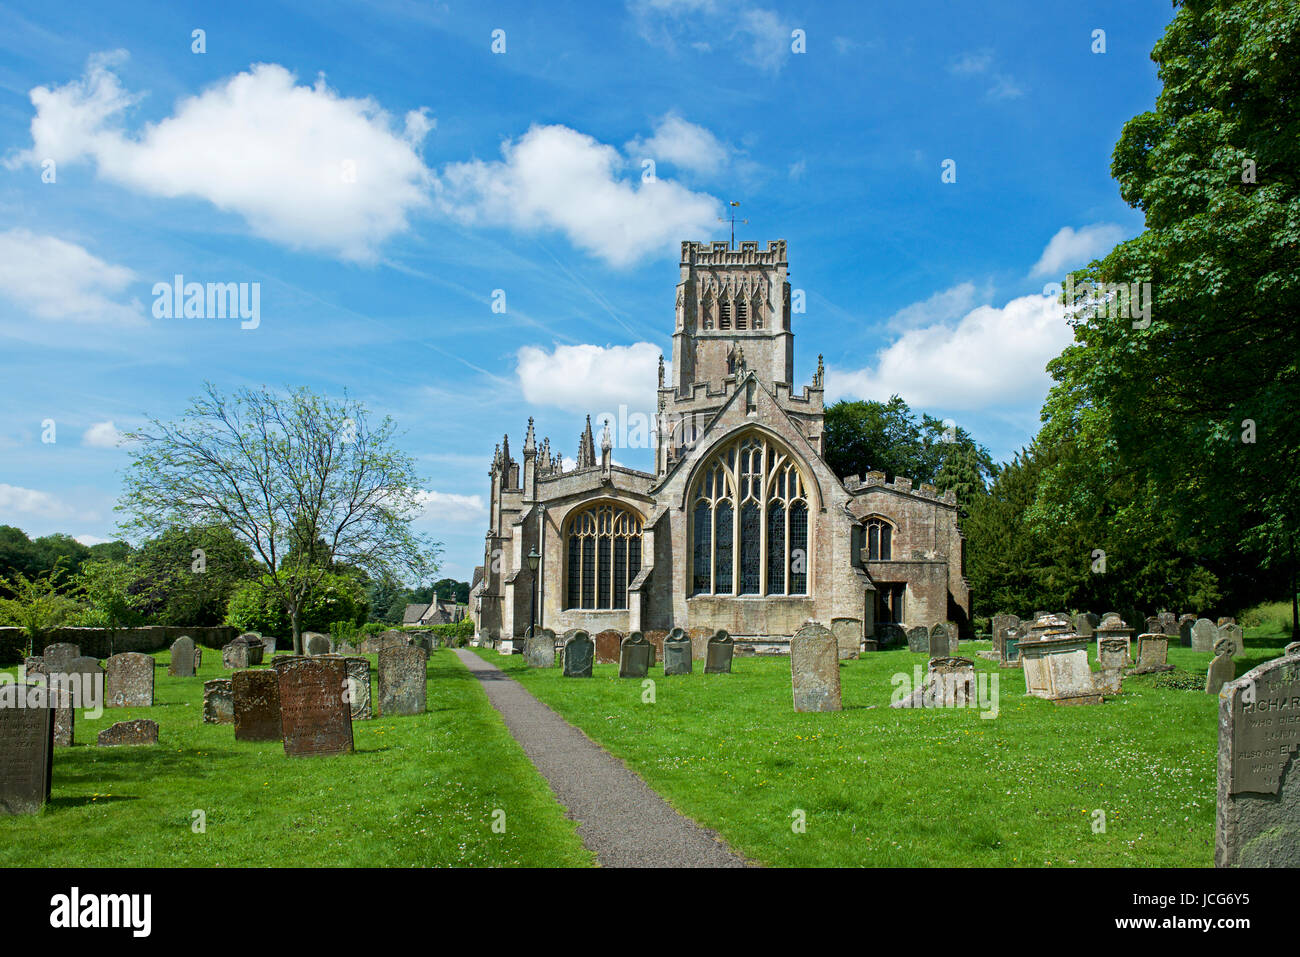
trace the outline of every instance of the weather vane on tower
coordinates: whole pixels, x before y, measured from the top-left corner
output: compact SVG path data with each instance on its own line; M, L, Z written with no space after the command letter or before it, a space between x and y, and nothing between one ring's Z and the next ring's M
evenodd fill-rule
M729 249L734 249L735 242L736 209L741 204L737 201L730 201L729 206L733 208L730 218L720 218L717 220L721 223L731 222L731 236ZM742 219L738 222L747 225L748 219Z

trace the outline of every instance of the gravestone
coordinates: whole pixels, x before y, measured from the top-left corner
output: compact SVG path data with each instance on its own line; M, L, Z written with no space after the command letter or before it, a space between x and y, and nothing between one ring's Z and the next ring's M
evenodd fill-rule
M310 632L302 634L303 645L306 656L319 656L329 654L331 650L329 638L324 634Z
M936 623L931 629L929 637L928 653L930 658L948 658L952 647L950 634L946 623Z
M434 649L434 644L431 636L426 633L420 633L412 636L411 645L424 651L429 655ZM336 653L346 656L354 656L359 652L347 641L336 642Z
M1020 667L1020 655L1019 646L1026 636L1028 629L1028 623L1020 622L1014 626L1003 629L999 662L999 667Z
M1235 617L1226 616L1218 618L1215 626L1221 628L1226 625L1236 624Z
M277 639L273 637L268 637L264 636L260 639L263 646L263 661L267 661L269 657L275 654L277 646Z
M972 659L958 657L932 658L928 663L928 671L920 687L898 701L891 701L890 708L959 708L973 706L977 701L974 664Z
M1160 625L1160 632L1168 637L1178 636L1178 618L1171 612L1163 611L1159 613Z
M907 644L907 634L905 629L897 623L886 623L876 627L876 635L879 649L886 649L898 648Z
M729 633L724 630L718 630L709 640L706 651L704 674L731 674L734 652L734 643Z
M640 631L633 631L621 642L619 665L619 678L644 678L648 676L651 661L654 651L653 647Z
M315 756L353 752L351 706L345 699L347 686L347 667L344 658L295 657L280 661L275 668L278 679L283 743L286 756Z
M1192 627L1191 632L1192 650L1200 652L1211 652L1218 636L1218 628L1207 619L1201 618L1196 621Z
M233 692L230 678L209 680L204 683L203 714L203 722L214 724L234 724Z
M1219 747L1218 751L1215 864L1220 867L1300 867L1300 719L1300 656L1289 655L1266 662L1224 686L1218 698Z
M257 666L263 663L265 648L261 635L254 632L247 632L238 636L235 640L243 642L247 647L247 658L249 666Z
M157 745L159 741L159 730L157 722L149 719L137 719L129 721L118 722L99 732L96 740L99 747Z
M129 652L117 654L108 658L105 664L105 705L112 708L135 707L149 707L153 705L155 673L155 662L151 656L143 653Z
M1218 628L1218 634L1219 638L1226 638L1232 641L1234 645L1234 656L1239 657L1243 657L1245 652L1243 631L1240 626L1234 623L1228 623Z
M620 631L610 629L599 632L594 636L595 648L595 662L600 663L616 663L619 659L620 646L624 636Z
M197 671L196 656L196 650L194 640L187 636L181 636L171 645L168 672L169 676L182 677L193 677Z
M1127 667L1129 642L1125 637L1107 637L1099 640L1098 647L1098 660L1103 670L1115 670Z
M1092 638L1096 627L1100 623L1099 619L1094 620L1096 616L1090 613L1080 613L1073 616L1072 623L1074 633L1084 637Z
M1125 667L1133 662L1131 649L1132 631L1123 620L1117 617L1111 618L1104 618L1094 633L1097 644L1099 657L1103 639L1110 638L1122 638L1125 643Z
M564 677L591 678L594 659L594 642L588 633L582 630L577 630L564 641L561 656Z
M651 645L653 649L650 663L653 667L657 660L662 660L663 654L663 646L668 633L665 629L644 630L643 634L646 639Z
M370 662L366 657L344 657L347 673L348 701L353 721L372 719Z
M928 653L929 649L930 631L923 626L914 626L906 631L908 647L909 651L915 653Z
M553 630L544 627L538 634L528 637L525 642L524 651L524 658L527 665L534 668L552 668L555 663L555 648L556 636Z
M705 660L707 653L707 643L713 634L712 630L706 627L694 627L687 629L686 633L692 644L692 660Z
M235 733L235 739L239 741L276 741L281 739L282 731L279 698L279 685L277 673L270 669L238 671L231 677Z
M379 653L378 663L379 714L383 716L423 714L426 709L427 681L427 653L422 649L411 645L389 647Z
M673 628L664 642L664 676L691 674L693 669L693 652L691 640L680 628Z
M1013 629L1020 623L1020 619L1014 615L999 614L992 617L990 624L992 643L992 649L997 657L1001 660L1003 653L1003 640L1007 629Z
M831 631L818 623L810 622L802 627L790 640L790 652L794 711L799 712L841 711L841 691L837 640Z
M1178 625L1179 643L1181 647L1186 647L1190 648L1192 645L1192 628L1195 622L1194 616L1184 615L1179 620Z
M47 674L61 672L66 665L73 660L82 657L80 648L77 644L65 643L54 643L45 647L42 656Z
M202 648L196 647L194 654L194 664L193 666L195 674L202 668Z
M233 640L221 649L223 667L227 670L240 670L249 668L252 663L251 645L248 640L240 637ZM259 640L257 644L257 653L260 661L262 647Z
M1236 648L1231 638L1219 638L1216 642L1214 648L1215 657L1211 662L1207 672L1206 693L1218 695L1226 683L1235 679L1236 666L1233 658Z
M1102 698L1096 687L1088 661L1087 638L1068 634L1048 637L1020 644L1020 650L1027 694L1051 700L1059 704L1101 704Z
M837 637L839 659L857 659L860 655L863 638L863 624L860 619L848 617L837 617L831 619L830 625L832 633Z
M105 704L105 674L97 659L85 656L73 658L58 660L53 668L46 662L48 684L52 694L71 696L59 700L67 700L70 706L82 709L95 709Z
M75 715L75 709L70 706L53 708L54 716L54 747L70 747L74 745Z
M1162 623L1160 617L1156 616L1148 616L1145 620L1145 633L1150 634L1157 633L1161 633L1162 627Z
M54 736L54 710L47 707L20 707L19 696L30 695L31 685L9 684L0 687L0 814L11 815L37 813L49 799L51 791Z
M1167 656L1169 636L1162 634L1145 634L1138 637L1138 661L1133 673L1138 674L1145 674L1172 670L1172 666L1167 663Z

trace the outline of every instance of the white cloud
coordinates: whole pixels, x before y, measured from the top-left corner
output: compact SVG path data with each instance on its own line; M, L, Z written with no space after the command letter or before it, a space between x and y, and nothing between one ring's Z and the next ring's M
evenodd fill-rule
M826 368L827 401L843 398L886 400L896 392L914 407L969 411L995 409L1040 402L1050 382L1044 365L1074 339L1066 320L1063 305L1054 297L1031 295L1010 300L1004 307L978 306L955 323L947 322L906 330L900 337L877 353L873 366L857 370Z
M52 519L76 519L90 521L96 518L94 513L80 511L69 504L46 492L0 483L0 516L10 513L39 516Z
M1099 223L1083 227L1077 231L1067 226L1059 230L1048 243L1039 259L1032 268L1030 278L1049 276L1059 280L1068 269L1085 266L1090 261L1109 252L1114 246L1125 238L1125 230L1117 224Z
M634 139L625 146L625 153L635 161L640 157L647 156L669 163L679 168L703 174L719 172L727 163L731 151L707 129L687 121L675 112L669 112L658 121L652 136L646 139Z
M551 353L534 346L525 346L518 351L516 370L525 400L531 404L551 405L577 412L616 413L620 404L627 405L630 411L643 411L653 408L660 348L646 341L627 346L559 345Z
M897 311L885 323L888 328L895 331L901 331L959 319L972 309L981 301L986 301L991 295L991 285L980 291L973 282L965 282L948 289L937 292L925 300L911 304Z
M116 298L136 276L129 268L107 263L80 246L51 236L35 234L25 229L12 229L0 234L0 294L34 316L44 319L95 322L137 323L143 321L143 312L138 300L127 305Z
M617 177L624 161L615 148L562 125L534 126L516 141L503 142L501 161L452 163L445 167L436 188L445 212L467 224L501 225L524 231L553 229L563 232L574 245L618 267L627 267L645 256L673 249L683 236L705 234L715 225L719 203L711 196L690 191L678 183L660 177L652 182L628 182Z
M72 536L79 543L88 547L113 541L113 539L103 538L98 536L87 534Z
M442 523L479 522L487 515L487 509L481 495L463 495L429 490L420 492L417 497L423 509L422 519Z
M699 52L710 52L712 45L699 39L702 35L721 38L720 49L734 50L742 61L765 71L777 73L790 57L793 26L785 25L774 10L719 3L714 0L629 0L628 5L640 34L647 42L674 52L679 42L686 43ZM846 51L844 44L837 41L835 46L841 53Z
M993 85L985 92L990 99L1015 99L1024 95L1024 91L1011 76L999 73L993 77Z
M785 26L773 11L761 9L750 9L742 12L735 33L748 41L748 47L742 55L743 60L766 71L775 72L780 70L791 51L791 28Z
M100 448L115 448L121 443L122 433L117 430L112 420L92 424L83 435L82 444L89 447Z
M788 175L791 180L798 181L804 176L807 167L806 160L801 159L790 165Z
M949 67L950 72L959 75L972 75L984 72L992 64L992 54L986 51L969 52L962 55L952 62Z
M172 115L136 131L126 130L122 114L139 98L124 91L114 70L126 53L92 56L82 78L52 89L39 85L29 95L37 113L31 122L32 148L10 159L8 165L93 161L101 177L143 194L170 198L196 197L244 218L256 235L291 246L326 252L351 260L372 260L379 243L406 228L408 214L427 204L428 172L416 150L433 122L420 110L410 112L401 130L374 99L341 97L319 77L313 86L298 85L293 73L276 64L258 64L176 104Z

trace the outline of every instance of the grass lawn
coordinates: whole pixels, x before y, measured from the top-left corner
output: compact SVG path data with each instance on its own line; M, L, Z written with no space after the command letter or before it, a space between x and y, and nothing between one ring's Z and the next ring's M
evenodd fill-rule
M355 754L316 758L286 758L281 743L236 743L232 726L202 724L202 681L227 675L218 652L204 648L204 666L198 679L167 677L168 652L158 653L154 708L105 709L99 720L75 719L76 746L55 751L52 800L40 815L0 819L0 864L8 866L586 866L594 862L546 784L507 731L479 685L450 650L435 651L429 662L428 711L425 715L354 722ZM95 747L96 733L115 721L151 717L161 728L157 747ZM192 832L193 810L206 812L206 833ZM505 833L492 833L493 810L505 810Z
M563 678L559 669L529 670L519 657L480 652L630 766L679 811L718 831L737 851L766 864L786 866L1213 866L1217 700L1201 691L1156 688L1152 676L1125 678L1124 693L1100 706L1064 707L1024 695L1023 674L975 656L977 675L998 675L1000 708L996 718L981 718L979 710L889 710L894 675L925 667L925 656L902 651L875 653L841 664L844 712L820 714L793 713L789 658L735 658L733 675L694 674L664 678L661 665L653 672L655 702L643 703L642 681L617 678L617 665L597 665L593 680ZM1237 674L1280 653L1286 636L1260 628L1247 630L1247 652ZM1173 646L1169 662L1203 677L1212 655ZM990 647L989 641L962 645L966 656ZM1105 811L1105 833L1094 832L1097 810ZM805 812L806 831L795 834L796 811Z

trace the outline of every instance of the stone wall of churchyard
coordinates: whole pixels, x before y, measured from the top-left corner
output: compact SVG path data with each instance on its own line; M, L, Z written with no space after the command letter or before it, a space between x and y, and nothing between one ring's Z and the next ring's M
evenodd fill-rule
M216 649L223 647L240 634L240 630L232 626L148 626L135 628L118 629L111 638L105 628L65 627L53 629L32 650L39 656L47 645L63 642L79 645L83 655L98 658L105 658L112 654L124 652L153 652L167 648L182 635L188 635L198 645ZM11 665L21 662L27 638L24 629L13 627L1 627L0 632L0 665Z

